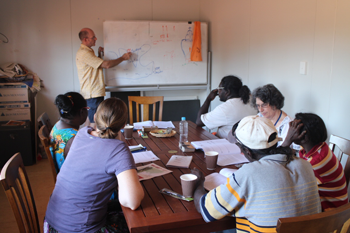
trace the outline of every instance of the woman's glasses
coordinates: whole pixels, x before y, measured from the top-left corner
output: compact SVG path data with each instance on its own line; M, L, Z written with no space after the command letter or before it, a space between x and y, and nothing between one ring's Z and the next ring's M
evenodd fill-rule
M261 108L265 108L269 106L269 104L268 103L264 103L260 105L256 104L256 108L258 109Z
M83 109L90 110L90 107L86 106L87 107L83 107Z

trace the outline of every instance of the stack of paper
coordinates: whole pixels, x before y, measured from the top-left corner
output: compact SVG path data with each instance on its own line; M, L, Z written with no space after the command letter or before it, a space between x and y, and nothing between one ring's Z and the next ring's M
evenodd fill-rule
M169 160L167 164L166 165L167 167L184 168L189 168L189 166L192 160L192 156L191 156L173 155Z
M225 139L214 139L216 140L212 140L196 141L190 143L197 149L201 149L205 152L210 151L215 151L219 153L217 164L220 166L224 166L234 164L246 163L249 162L243 154L242 155L238 146L229 142Z
M134 158L135 164L140 163L144 163L152 161L159 160L159 158L151 151L142 151L144 152L140 152L132 153L132 154Z
M143 122L134 122L134 129L142 129L143 126L148 127L152 127L157 126L159 128L169 128L167 127L175 128L175 127L172 122L173 121L145 121Z

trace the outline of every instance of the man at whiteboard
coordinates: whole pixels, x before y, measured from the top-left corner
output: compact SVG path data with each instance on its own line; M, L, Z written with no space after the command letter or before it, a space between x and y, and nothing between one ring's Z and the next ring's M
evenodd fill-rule
M221 138L228 138L228 134L232 128L233 125L244 117L250 115L256 115L256 110L250 106L249 102L250 96L250 89L245 85L243 85L241 80L237 77L231 75L229 76L225 76L221 81L218 88L211 91L201 108L199 110L196 122L197 126L205 126L212 129L218 128L217 132L217 136ZM213 111L209 112L208 111L210 104L215 98L218 95L220 99L224 103L216 107Z
M104 60L102 59L104 51L104 47L99 47L98 52L98 56L95 55L94 50L90 47L94 46L97 39L93 30L87 28L83 28L79 33L79 37L81 41L81 45L76 55L76 61L77 69L80 85L81 93L83 97L87 100L87 104L90 108L88 114L89 122L94 124L94 115L96 111L99 104L104 100L105 92L105 84L104 80L103 69L108 69L118 65L123 61L127 60L131 57L131 52L125 53L117 59L111 60Z

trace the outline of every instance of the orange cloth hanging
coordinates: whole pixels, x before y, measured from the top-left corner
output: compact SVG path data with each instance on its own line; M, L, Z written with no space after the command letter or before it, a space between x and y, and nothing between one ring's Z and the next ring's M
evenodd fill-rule
M193 41L191 53L191 61L202 61L201 46L201 24L199 21L195 21L197 22L194 22L194 26Z

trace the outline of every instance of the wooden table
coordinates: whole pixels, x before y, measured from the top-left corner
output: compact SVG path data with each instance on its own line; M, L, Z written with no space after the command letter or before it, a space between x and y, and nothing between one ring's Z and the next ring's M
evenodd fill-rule
M231 217L227 217L219 221L209 223L205 223L200 213L198 213L193 202L188 202L176 199L167 195L164 195L159 192L162 188L167 188L179 193L182 193L180 180L179 176L185 173L190 173L190 169L167 168L174 172L160 177L158 177L148 180L141 181L145 192L145 196L140 206L137 210L133 211L128 208L122 208L131 233L140 232L160 232L175 233L196 232L201 233L217 231L227 229L231 229L235 227L235 219ZM173 154L167 152L170 150L176 150L178 155L192 155L193 159L191 163L190 168L196 167L206 175L216 171L218 173L222 167L218 167L213 171L207 170L203 151L196 151L192 153L184 153L178 148L179 138L179 133L178 122L173 122L176 128L177 135L169 138L158 138L148 134L148 138L141 138L135 130L133 133L133 139L125 140L122 134L122 139L129 145L136 145L141 144L158 156L161 159L153 162L165 168L165 165ZM212 139L217 139L217 137L197 126L193 122L189 122L189 130L188 141L196 141ZM233 165L227 167L235 168Z

